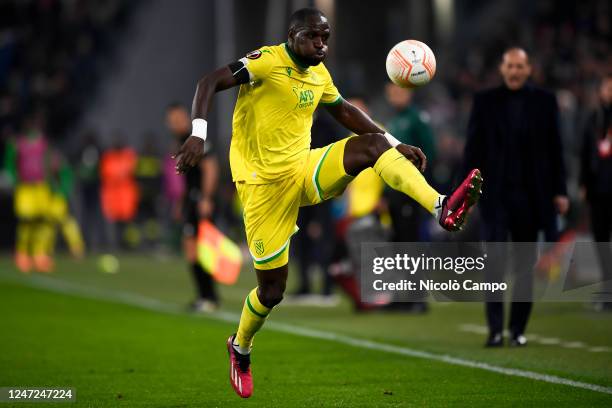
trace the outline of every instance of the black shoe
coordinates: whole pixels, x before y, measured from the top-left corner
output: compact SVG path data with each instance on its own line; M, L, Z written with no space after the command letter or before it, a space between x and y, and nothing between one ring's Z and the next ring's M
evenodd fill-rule
M512 347L525 347L527 344L527 338L522 334L512 334L511 337L509 345Z
M488 338L485 344L485 347L491 348L496 347L502 347L504 343L503 341L503 337L502 333L491 333Z

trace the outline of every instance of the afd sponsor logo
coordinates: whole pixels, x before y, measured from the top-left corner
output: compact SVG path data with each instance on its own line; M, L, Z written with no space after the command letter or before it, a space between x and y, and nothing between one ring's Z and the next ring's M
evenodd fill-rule
M296 96L298 100L295 109L302 109L314 106L314 102L315 96L314 92L311 90L294 87L293 91Z

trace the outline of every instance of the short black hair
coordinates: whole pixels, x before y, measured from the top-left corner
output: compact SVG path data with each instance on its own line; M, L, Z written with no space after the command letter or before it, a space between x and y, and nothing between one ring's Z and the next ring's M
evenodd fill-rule
M295 28L305 24L307 18L313 16L321 17L325 17L324 13L318 9L309 7L310 8L303 8L296 11L290 16L289 23L289 29Z

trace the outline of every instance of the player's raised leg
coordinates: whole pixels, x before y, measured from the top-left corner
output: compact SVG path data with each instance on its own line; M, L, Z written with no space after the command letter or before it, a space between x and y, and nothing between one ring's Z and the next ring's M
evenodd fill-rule
M443 228L451 231L460 229L465 221L468 210L477 202L481 192L482 178L478 169L472 170L465 180L449 197L439 194L434 188L430 186L413 161L425 165L419 155L415 157L414 150L409 150L408 146L400 144L393 148L385 136L377 133L371 133L351 138L346 144L343 161L347 174L356 175L367 167L372 167L389 186L408 195L436 217Z
M251 397L253 390L252 372L250 366L250 355L254 335L260 330L272 308L281 302L286 286L288 271L288 264L278 268L267 270L256 269L258 282L258 287L254 288L247 296L244 303L237 333L231 336L227 341L227 345L230 361L230 381L235 392L243 398Z

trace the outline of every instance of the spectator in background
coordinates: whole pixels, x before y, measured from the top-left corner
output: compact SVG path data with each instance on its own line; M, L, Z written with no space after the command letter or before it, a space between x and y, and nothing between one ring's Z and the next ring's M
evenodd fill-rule
M101 196L102 211L106 219L114 226L119 228L114 233L113 245L118 245L124 247L133 247L131 231L135 230L131 224L136 217L139 199L139 190L135 178L135 172L138 158L136 153L132 148L125 145L120 134L115 137L114 145L103 153L100 162Z
M333 295L333 280L328 271L332 255L332 248L327 244L327 240L333 233L331 201L324 201L318 205L301 207L297 223L303 232L295 235L292 250L296 251L298 272L298 287L292 295L287 297L287 304L329 306L335 305L338 301ZM318 111L312 125L311 134L313 148L322 147L334 142L340 138L340 130L335 122L326 112ZM318 266L322 276L321 295L312 294L312 275L313 269Z
M76 163L76 175L78 183L80 195L80 206L81 204L80 219L81 223L84 227L84 236L87 247L91 250L99 249L103 240L105 244L107 239L100 239L106 236L101 210L100 195L100 172L99 168L101 153L101 149L98 143L98 135L92 131L88 131L81 138L82 144L77 153Z
M50 169L49 176L50 194L47 211L49 220L52 224L52 233L50 241L50 253L54 252L57 233L58 228L72 256L78 259L82 258L85 253L85 247L83 238L80 227L70 210L70 200L73 191L74 177L73 172L67 161L58 149L52 148L50 151Z
M360 287L361 244L365 242L387 242L389 234L380 221L381 215L381 210L385 208L382 195L386 184L372 168L367 168L358 174L347 187L343 195L329 202L340 205L336 207L342 211L336 211L335 233L333 257L333 262L329 268L329 274L350 299L356 312L363 312L380 308L382 304L387 304L390 299L373 304L363 302ZM353 97L346 100L369 115L369 108L363 97Z
M428 163L434 163L436 154L435 145L432 129L429 124L429 119L427 114L419 111L412 103L413 94L411 90L400 87L389 82L385 88L385 92L387 100L397 113L388 124L388 131L392 134L402 143L419 147L427 157ZM404 194L395 190L387 189L386 195L393 226L393 235L392 240L396 242L415 242L420 241L422 236L420 232L422 220L429 220L429 214L413 200ZM430 171L431 166L427 167L426 173ZM426 178L431 179L430 174L426 174Z
M197 236L199 222L204 219L214 220L215 205L214 196L218 181L218 165L216 157L213 152L210 139L204 145L205 150L204 157L197 166L191 167L185 174L185 193L182 199L183 233L183 244L185 255L190 267L197 289L197 298L190 306L191 310L201 312L210 312L217 309L219 300L211 273L205 271L197 258ZM176 103L168 105L166 113L166 123L172 135L182 143L191 135L191 122L189 113L183 105Z
M157 136L153 133L149 132L144 135L144 146L138 158L138 162L136 168L136 176L140 190L140 203L138 211L138 222L141 234L142 242L146 247L151 248L158 243L161 233L161 229L159 221L159 205L160 191L162 183L162 164L157 152L156 144Z
M610 237L612 230L612 74L608 74L602 81L600 89L600 96L601 104L590 116L584 133L583 144L581 151L581 168L580 177L581 195L589 202L592 229L602 274L602 279L605 283L604 289L608 295L612 294L612 254L610 248ZM597 302L596 307L601 310L612 310L612 302Z
M569 202L566 196L565 174L559 130L557 102L554 95L527 83L532 68L526 52L520 48L509 48L504 54L499 68L504 82L502 86L487 90L475 95L469 123L464 159L464 168L480 168L487 183L480 202L485 240L491 242L513 241L526 242L537 242L539 231L544 230L547 240L557 240L556 213L564 214L568 210ZM515 270L516 276L512 299L531 299L533 272L536 254L535 247L516 257ZM533 302L513 301L509 325L511 346L525 346L527 341L524 335ZM486 304L486 312L489 335L485 346L494 347L503 346L503 301L499 298L489 298ZM487 268L487 281L494 282L503 279L503 261L497 267Z
M182 216L181 211L181 207L182 199L185 193L185 178L176 172L176 163L172 156L180 147L179 140L173 140L168 151L164 156L162 163L162 174L164 226L166 238L165 242L173 251L180 251L182 236L181 220Z

